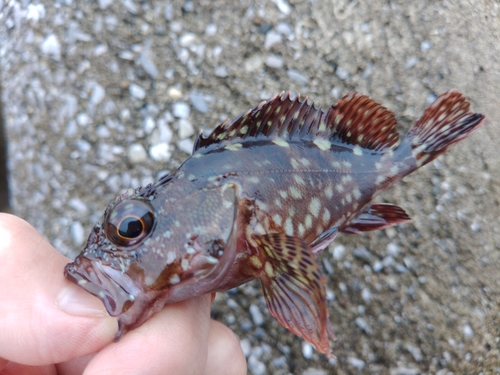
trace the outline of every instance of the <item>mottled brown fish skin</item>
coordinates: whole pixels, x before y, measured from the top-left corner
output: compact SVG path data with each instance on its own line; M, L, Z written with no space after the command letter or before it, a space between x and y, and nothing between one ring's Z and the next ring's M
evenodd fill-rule
M459 92L451 90L437 98L400 142L394 114L362 94L349 94L325 112L302 100L282 94L254 108L232 122L224 122L205 139L201 134L196 141L193 155L174 173L145 188L128 192L107 207L103 225L96 225L83 252L66 269L66 276L102 300L110 314L118 317L120 328L118 336L140 325L165 305L206 293L229 289L259 277L270 313L285 327L312 343L321 352L332 357L330 341L334 336L330 326L323 279L314 256L332 242L339 231L354 233L380 229L410 220L402 208L387 204L371 204L373 198L401 178L429 162L478 128L484 119L482 115L469 112L469 104Z

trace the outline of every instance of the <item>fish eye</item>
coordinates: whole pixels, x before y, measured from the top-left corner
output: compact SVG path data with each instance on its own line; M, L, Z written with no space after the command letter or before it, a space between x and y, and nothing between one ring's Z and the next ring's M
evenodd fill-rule
M119 203L110 211L105 219L104 227L109 240L116 245L121 246L134 246L146 239L151 233L155 224L155 218L153 209L149 203L141 200L128 200Z

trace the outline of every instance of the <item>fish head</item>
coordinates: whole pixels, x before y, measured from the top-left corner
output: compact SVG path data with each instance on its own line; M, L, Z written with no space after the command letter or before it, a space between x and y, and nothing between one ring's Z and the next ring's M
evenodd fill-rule
M210 291L229 264L225 250L232 237L236 207L234 188L221 187L196 191L189 194L177 192L174 185L166 199L160 190L153 195L135 194L121 196L105 210L103 224L96 224L89 236L85 247L72 264L68 264L65 269L66 277L100 299L111 316L118 317L119 327L118 337L127 331L139 326L167 304L174 303Z

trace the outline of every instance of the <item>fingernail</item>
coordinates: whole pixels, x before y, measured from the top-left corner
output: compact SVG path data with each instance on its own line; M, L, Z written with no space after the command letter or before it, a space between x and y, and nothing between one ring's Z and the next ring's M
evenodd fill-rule
M59 308L59 309L68 314L74 316L99 317L110 317L101 301L96 297L93 296L81 288L68 282L68 285L61 291L56 299L56 304Z

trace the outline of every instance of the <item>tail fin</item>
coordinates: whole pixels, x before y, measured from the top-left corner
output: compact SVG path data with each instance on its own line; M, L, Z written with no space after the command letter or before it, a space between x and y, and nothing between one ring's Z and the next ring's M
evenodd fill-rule
M484 120L484 115L477 113L473 113L469 112L470 104L462 94L456 90L452 89L439 96L431 106L426 109L420 119L412 126L404 140L411 142L412 154L417 159L417 167L425 165L446 151L448 147L459 142L473 133L481 125Z

